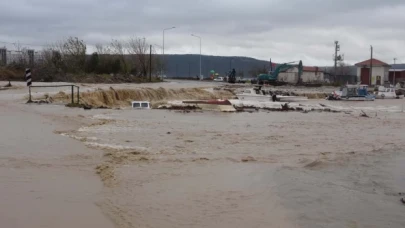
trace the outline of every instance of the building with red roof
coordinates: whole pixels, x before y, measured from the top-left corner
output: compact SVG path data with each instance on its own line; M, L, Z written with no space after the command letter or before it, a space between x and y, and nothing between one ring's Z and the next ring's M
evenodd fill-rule
M374 59L370 59L354 64L357 68L357 74L358 80L361 84L374 85L380 85L384 84L384 82L389 80L388 76L389 74L390 65L377 59L372 58ZM371 68L371 76L370 73L370 66Z
M399 82L405 82L405 64L394 64L390 70L389 71L389 80L391 84L395 85Z

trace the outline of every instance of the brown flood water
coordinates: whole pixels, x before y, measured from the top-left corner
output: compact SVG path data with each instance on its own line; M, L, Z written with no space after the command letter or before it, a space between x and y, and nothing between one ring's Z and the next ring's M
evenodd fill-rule
M334 113L269 113L265 112L229 114L209 112L196 112L184 113L171 111L151 110L136 111L132 110L106 111L101 114L94 114L93 118L104 120L103 124L80 128L67 134L82 140L88 147L103 149L107 154L104 165L110 167L100 174L106 186L105 201L100 204L120 227L389 227L405 227L400 193L405 191L404 169L403 165L405 144L403 131L404 115L397 112L401 101L378 101L362 108L366 110L372 118L362 118L356 114ZM351 103L353 109L366 103ZM341 103L327 103L337 105Z
M62 116L54 115L54 111L63 114L61 107L16 105L0 102L0 203L0 221L1 227L14 228L47 228L58 227L62 228L83 227L112 228L114 224L107 218L96 204L102 199L101 192L102 184L94 173L93 168L101 158L100 152L86 148L81 142L62 137L52 132L58 128L67 129L72 128L66 122ZM83 161L87 157L92 158L91 160ZM71 125L75 125L73 121L69 121Z
M235 113L195 112L186 113L160 110L78 110L56 105L31 105L0 103L0 118L2 129L0 163L0 200L5 203L0 206L0 219L5 227L188 227L368 227L405 227L404 206L399 200L405 192L405 156L404 113L399 112L404 100L356 103L313 101L357 111L352 113L319 113L277 112ZM359 109L365 110L371 118L358 117Z

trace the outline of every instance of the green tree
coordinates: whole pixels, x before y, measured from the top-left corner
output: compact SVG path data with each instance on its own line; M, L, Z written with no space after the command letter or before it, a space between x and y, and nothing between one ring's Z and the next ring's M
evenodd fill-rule
M116 74L120 72L121 70L121 60L117 58L116 58L113 63L112 66L112 73Z
M98 67L99 63L99 56L97 52L94 52L91 56L89 60L87 61L86 66L86 72L89 73L95 72Z

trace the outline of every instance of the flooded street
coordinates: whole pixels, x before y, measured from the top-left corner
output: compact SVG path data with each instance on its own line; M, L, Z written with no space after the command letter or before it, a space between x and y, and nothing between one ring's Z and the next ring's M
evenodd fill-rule
M0 199L1 203L0 210L0 219L2 227L17 228L61 227L65 228L76 227L95 227L110 228L114 227L112 222L104 216L102 212L95 203L99 201L102 184L94 173L92 166L96 165L97 159L101 159L99 152L90 150L79 142L58 136L52 132L59 128L68 129L75 126L75 122L69 121L70 127L63 119L63 110L59 107L18 105L0 101L0 124L1 128L0 147ZM82 161L82 156L93 157L94 161ZM60 115L54 112L58 110Z
M131 110L72 109L59 105L28 105L5 99L0 102L1 123L3 128L0 145L1 195L0 218L9 227L48 227L58 226L61 221L73 220L75 227L245 227L350 227L405 227L404 206L400 201L405 193L405 138L404 131L405 115L401 111L404 100L378 100L374 102L335 102L320 100L307 101L335 107L345 112L334 113L316 112L271 112L265 111L234 113L224 113L205 111ZM366 111L370 118L359 117L360 110ZM44 215L38 213L37 206Z
M173 111L143 110L108 111L94 117L108 121L104 124L90 127L83 127L69 134L79 137L91 148L99 148L110 153L123 153L119 156L108 156L106 163L113 167L113 174L102 176L105 183L112 189L103 207L108 209L118 204L122 210L112 212L112 217L118 217L125 222L123 227L132 227L139 224L143 227L304 227L404 227L405 219L401 218L403 207L399 193L405 189L401 165L403 160L404 136L402 132L403 113L387 112L392 106L380 107L376 118L365 118L343 113L287 113L267 112L227 114L209 112L182 113Z

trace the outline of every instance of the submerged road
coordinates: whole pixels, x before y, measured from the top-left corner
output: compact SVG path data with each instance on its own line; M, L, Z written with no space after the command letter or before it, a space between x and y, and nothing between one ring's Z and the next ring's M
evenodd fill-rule
M58 128L69 128L68 124L58 120L58 117L44 106L41 107L41 114L37 106L30 106L2 100L0 104L0 213L1 227L14 228L68 228L75 227L88 228L92 227L103 228L110 228L114 227L113 223L105 217L100 209L96 204L99 200L102 184L93 169L95 164L85 162L81 156L85 150L89 156L100 157L99 152L90 150L79 142L69 138L59 136L52 132Z

